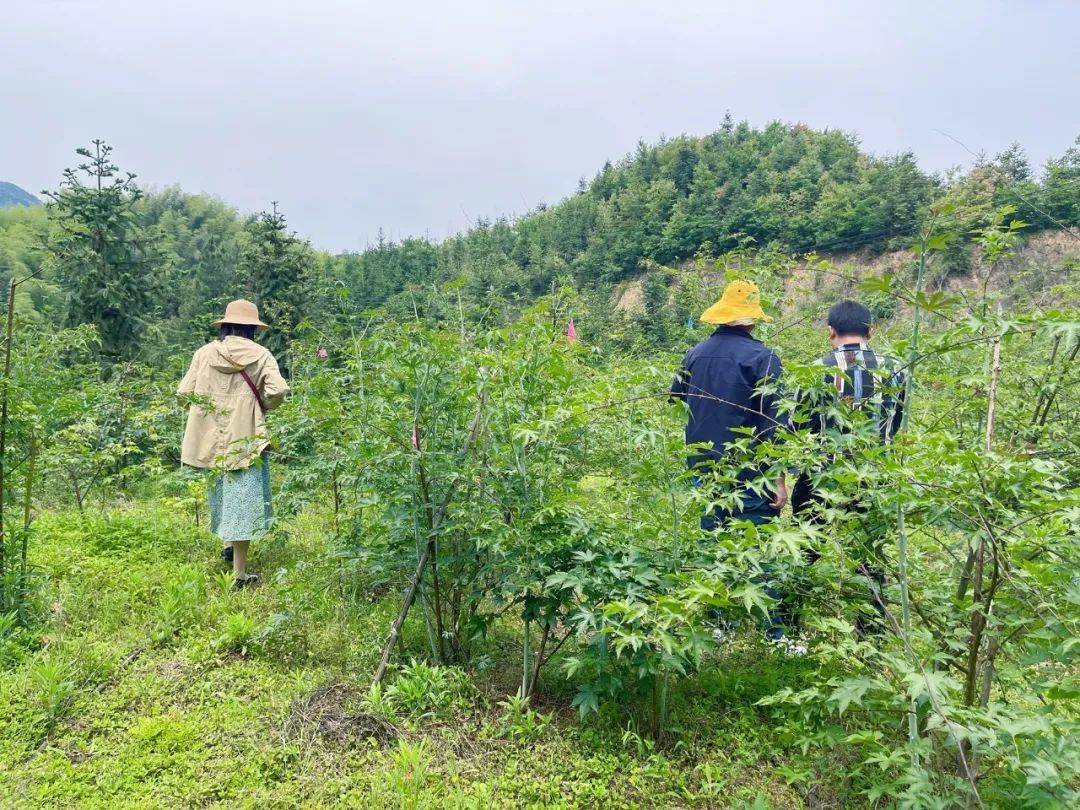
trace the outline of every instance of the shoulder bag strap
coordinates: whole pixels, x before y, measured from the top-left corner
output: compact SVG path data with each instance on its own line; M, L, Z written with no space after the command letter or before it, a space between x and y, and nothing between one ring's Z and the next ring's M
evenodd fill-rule
M265 405L260 395L256 386L245 368L239 372L253 394L261 412L265 415L266 411Z

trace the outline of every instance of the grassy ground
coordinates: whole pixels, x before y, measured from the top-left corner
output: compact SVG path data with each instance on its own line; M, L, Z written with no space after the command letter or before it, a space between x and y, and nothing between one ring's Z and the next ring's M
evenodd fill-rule
M420 666L396 674L397 683L372 703L366 689L397 597L341 596L354 579L327 552L318 521L310 518L285 526L252 553L265 582L253 592L232 593L214 538L195 528L190 516L144 505L100 517L43 515L35 536L34 561L47 576L45 645L27 656L8 649L0 676L0 800L4 806L316 806L340 803L365 807L620 806L735 806L782 807L844 803L843 773L796 779L804 757L786 745L781 726L752 704L781 686L798 684L803 661L782 658L751 638L740 639L693 680L681 683L671 696L672 738L659 746L635 733L630 716L613 713L579 722L569 704L573 693L554 666L542 683L535 714L500 705L515 684L514 656L493 646L488 670L470 675ZM406 640L415 655L422 649L421 626L409 626Z

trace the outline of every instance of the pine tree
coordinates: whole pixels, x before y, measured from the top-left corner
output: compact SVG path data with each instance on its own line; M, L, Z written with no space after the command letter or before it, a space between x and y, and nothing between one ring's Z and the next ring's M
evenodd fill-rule
M1022 183L1031 179L1031 168L1022 146L1018 142L1013 142L1008 149L996 156L994 163L1003 175L1006 182L1013 183Z
M286 219L273 201L271 212L263 212L249 220L245 227L248 238L241 255L241 271L246 283L248 296L259 305L261 318L274 327L265 337L265 344L281 358L283 367L288 365L285 355L288 344L296 335L297 328L305 314L306 288L316 265L314 253L309 243L288 230Z
M94 140L91 147L75 150L86 161L64 171L64 178L56 192L43 192L50 200L50 213L59 227L60 235L53 247L59 277L69 294L67 320L70 325L89 323L97 328L100 338L100 353L106 364L135 356L140 350L139 340L151 318L158 285L152 273L158 250L150 234L139 227L133 207L141 195L133 173L123 172L111 160L112 147L101 140Z
M680 194L685 196L689 193L693 180L695 167L699 161L699 157L696 151L688 144L680 144L675 155L674 160L670 168L670 176Z

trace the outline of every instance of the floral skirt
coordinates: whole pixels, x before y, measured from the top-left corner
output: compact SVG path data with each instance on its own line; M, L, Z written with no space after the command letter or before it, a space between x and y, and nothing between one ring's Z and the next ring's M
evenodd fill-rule
M212 471L208 487L208 493L211 530L225 543L254 540L264 534L269 528L272 516L268 455L264 454L247 468L229 471Z

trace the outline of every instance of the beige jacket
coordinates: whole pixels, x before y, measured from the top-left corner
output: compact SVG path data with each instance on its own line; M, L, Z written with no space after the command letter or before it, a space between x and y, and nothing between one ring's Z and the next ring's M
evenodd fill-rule
M279 405L289 389L272 354L265 348L251 340L237 336L230 336L222 340L214 340L195 352L188 371L177 389L178 397L194 395L203 400L190 405L182 447L182 463L193 467L233 469L245 468L270 444L264 418L252 391L239 372L245 370L259 391L268 410Z

